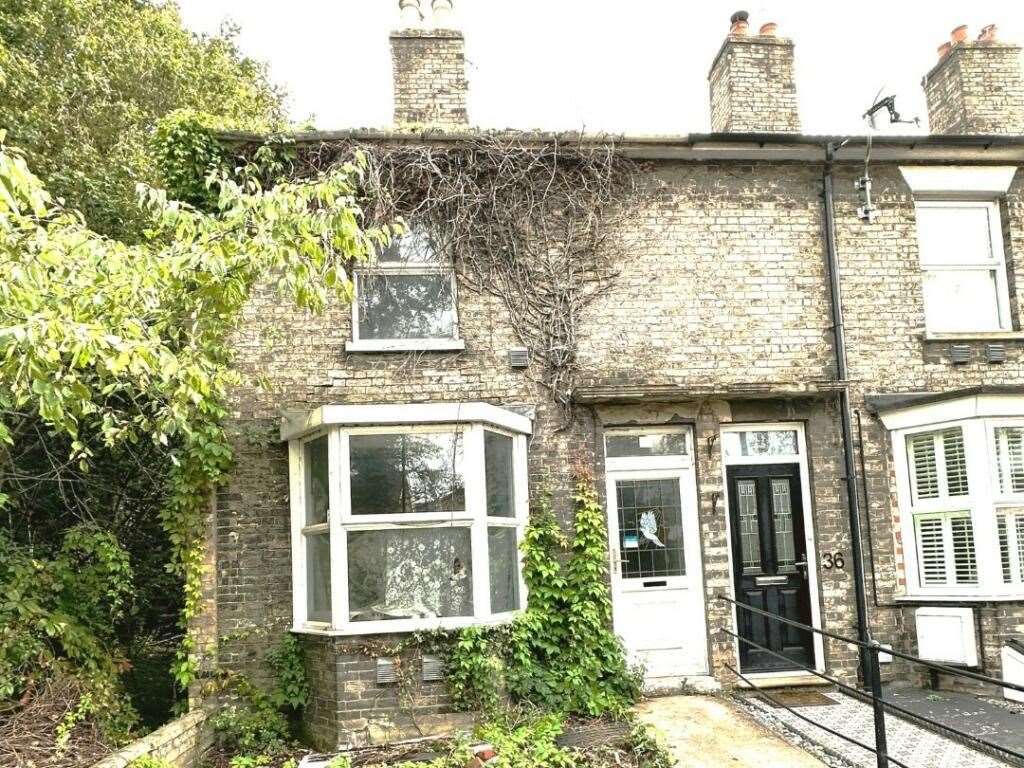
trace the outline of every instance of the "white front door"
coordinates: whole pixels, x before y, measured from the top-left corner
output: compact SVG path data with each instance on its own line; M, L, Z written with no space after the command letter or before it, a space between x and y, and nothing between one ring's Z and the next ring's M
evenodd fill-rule
M644 664L646 684L708 674L707 641L692 434L688 427L609 430L605 434L609 536L614 624L632 661Z

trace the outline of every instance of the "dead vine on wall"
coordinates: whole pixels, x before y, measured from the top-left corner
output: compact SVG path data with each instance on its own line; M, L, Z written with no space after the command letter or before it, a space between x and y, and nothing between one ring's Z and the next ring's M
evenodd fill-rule
M616 277L616 264L628 258L623 241L613 237L618 222L629 213L629 201L638 193L635 164L622 156L611 141L534 142L510 133L461 138L457 143L325 143L299 150L299 175L323 170L359 151L367 157L363 205L370 223L392 221L399 216L427 232L443 256L450 257L460 277L460 287L497 296L507 308L513 332L530 353L535 380L547 388L568 419L579 369L578 334L581 313Z

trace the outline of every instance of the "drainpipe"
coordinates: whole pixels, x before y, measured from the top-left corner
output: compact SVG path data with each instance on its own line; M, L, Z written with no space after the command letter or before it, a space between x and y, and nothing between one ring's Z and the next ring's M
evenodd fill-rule
M840 418L845 477L847 494L857 618L858 639L863 643L870 643L870 633L868 625L859 504L853 443L850 399L848 382L848 367L840 284L839 265L836 242L833 178L833 165L837 145L829 141L825 148L825 161L823 178L824 194L824 218L826 253L826 267L828 276L836 362L836 379L840 386ZM867 650L861 646L859 650L861 673L865 687L871 684Z

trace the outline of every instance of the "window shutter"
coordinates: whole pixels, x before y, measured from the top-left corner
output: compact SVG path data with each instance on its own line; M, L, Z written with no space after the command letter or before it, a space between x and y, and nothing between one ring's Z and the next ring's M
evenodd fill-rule
M996 520L998 541L1003 582L1008 584L1012 582L1012 573L1008 527L1006 514L998 514Z
M1024 513L1018 513L1015 518L1016 540L1016 549L1019 579L1024 582Z
M948 496L963 496L969 493L967 474L966 458L962 430L958 428L944 432L942 436L946 474L946 488Z
M950 524L953 552L953 564L956 584L976 584L978 580L972 521L969 516L957 516L949 519Z
M995 438L999 481L1001 492L1005 494L1013 494L1024 493L1024 428L1018 427L1000 427L995 430Z
M915 494L918 499L938 498L939 492L938 473L934 438L932 434L915 435L909 439L915 484Z
M918 552L922 585L939 585L947 583L945 555L945 546L943 530L943 522L941 518L926 518L918 520Z

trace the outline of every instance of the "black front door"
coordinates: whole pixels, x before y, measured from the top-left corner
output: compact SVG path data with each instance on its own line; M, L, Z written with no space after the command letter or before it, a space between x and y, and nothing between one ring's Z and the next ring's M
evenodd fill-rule
M811 624L811 609L799 463L730 466L727 471L736 601L806 624ZM813 633L737 608L738 631L740 635L784 657L780 658L741 641L739 645L741 671L760 672L790 670L814 666Z

